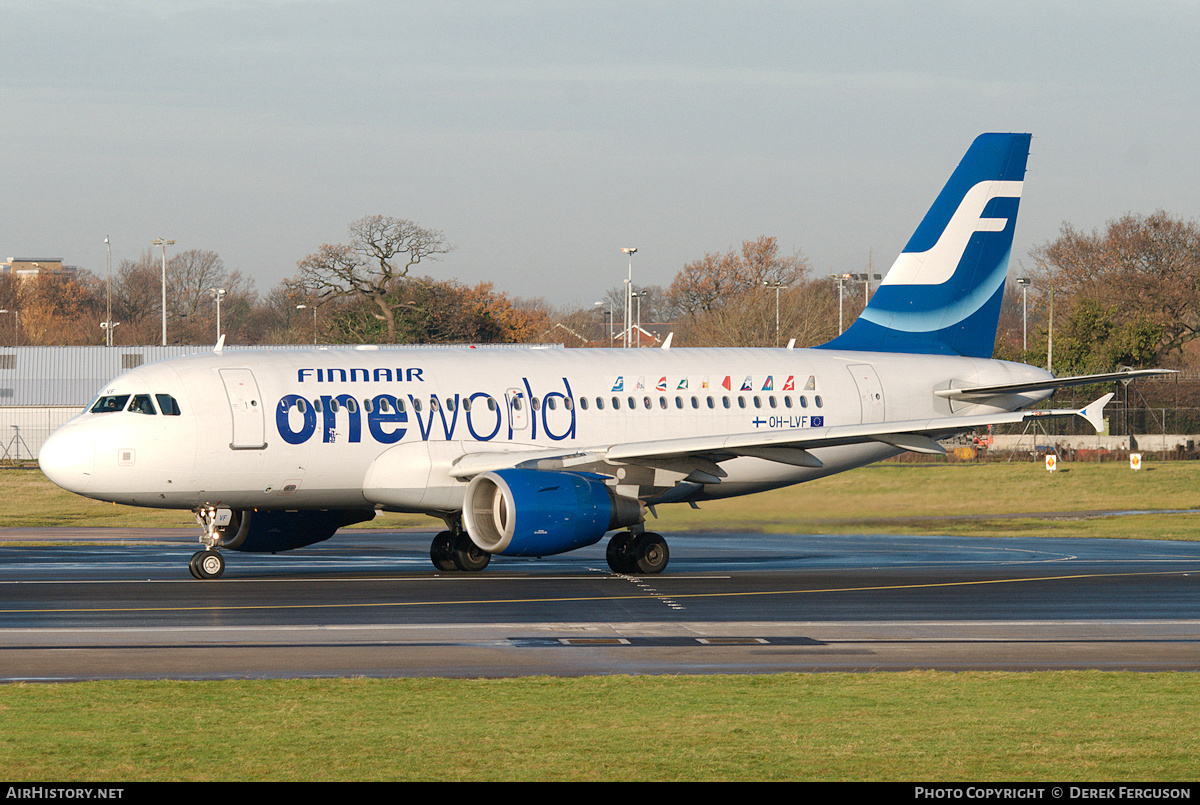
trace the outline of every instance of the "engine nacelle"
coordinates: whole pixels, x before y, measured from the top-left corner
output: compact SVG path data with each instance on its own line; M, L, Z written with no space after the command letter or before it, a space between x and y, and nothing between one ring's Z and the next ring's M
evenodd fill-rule
M278 552L302 547L329 539L339 528L374 518L374 510L294 510L284 511L262 510L234 510L228 524L218 529L220 536L217 547L246 552Z
M462 517L468 534L476 546L489 553L510 556L546 556L565 552L597 543L607 531L641 522L644 518L643 506L638 500L615 495L600 476L594 474L517 469L486 472L473 478L466 488Z

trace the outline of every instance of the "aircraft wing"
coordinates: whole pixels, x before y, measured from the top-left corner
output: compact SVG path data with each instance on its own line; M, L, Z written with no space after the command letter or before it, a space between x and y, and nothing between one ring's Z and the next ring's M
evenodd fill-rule
M551 470L587 469L598 462L653 465L665 461L689 460L696 472L708 477L706 482L717 482L726 474L718 465L720 461L739 456L750 456L792 465L817 468L825 465L808 450L816 448L877 442L917 452L946 453L935 439L986 425L1025 423L1036 419L1081 416L1098 431L1102 428L1103 407L1115 396L1111 393L1080 409L1033 410L965 416L812 428L691 437L623 443L577 450L531 450L512 453L491 452L466 454L454 462L451 474L463 480L484 472L515 467Z
M1177 370L1161 369L1142 369L1090 375L1076 376L1010 384L943 389L933 391L935 395L943 398L976 402L993 397L1072 386L1086 385L1117 381L1127 381L1141 377L1173 374Z

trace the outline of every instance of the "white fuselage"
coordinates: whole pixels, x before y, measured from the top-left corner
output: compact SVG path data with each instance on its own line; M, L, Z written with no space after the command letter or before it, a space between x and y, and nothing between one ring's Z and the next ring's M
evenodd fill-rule
M42 454L50 478L68 490L103 500L160 508L226 507L279 509L364 508L440 513L460 510L467 479L453 475L452 463L466 454L561 450L563 455L618 444L700 436L792 430L813 433L832 426L945 417L1020 409L1047 397L1046 391L1010 396L999 407L953 402L932 393L937 389L1041 380L1050 376L1036 367L985 359L804 349L450 349L245 351L203 354L146 365L118 376L100 396L137 395L176 400L179 412L84 412L48 439ZM823 467L802 467L743 455L721 462L727 477L695 487L685 501L733 496L791 484L861 466L900 452L891 445L875 443L813 449ZM607 469L625 493L653 502L688 473L662 462L652 471L615 462Z

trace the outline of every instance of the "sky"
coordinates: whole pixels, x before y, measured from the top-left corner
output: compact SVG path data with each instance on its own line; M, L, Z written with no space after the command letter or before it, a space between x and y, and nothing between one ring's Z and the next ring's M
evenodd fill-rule
M1200 0L947 2L842 0L838 2L679 2L279 0L0 0L0 257L58 257L104 277L107 235L114 264L140 256L155 238L174 239L173 249L212 249L266 294L323 243L345 242L349 222L374 213L407 219L442 232L455 249L420 272L563 306L590 306L627 277L626 247L634 247L634 285L669 285L683 264L767 234L810 260L815 275L888 268L976 134L988 131L1032 131L1033 141L1013 253L1012 274L1032 265L1027 252L1055 238L1064 222L1088 232L1125 213L1200 217L1200 48Z

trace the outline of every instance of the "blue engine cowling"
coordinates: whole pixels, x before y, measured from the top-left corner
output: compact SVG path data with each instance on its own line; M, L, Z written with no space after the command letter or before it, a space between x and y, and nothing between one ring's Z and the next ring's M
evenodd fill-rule
M468 535L477 546L488 553L510 556L543 556L561 553L597 543L607 531L641 522L644 509L638 500L615 495L600 476L594 474L520 469L507 469L487 472L473 478L467 487L463 507L463 518Z
M221 537L218 547L246 552L278 552L302 547L328 539L341 527L374 518L374 510L288 510L284 511L254 510L233 511L228 525L220 529Z

